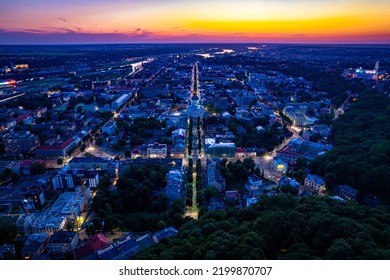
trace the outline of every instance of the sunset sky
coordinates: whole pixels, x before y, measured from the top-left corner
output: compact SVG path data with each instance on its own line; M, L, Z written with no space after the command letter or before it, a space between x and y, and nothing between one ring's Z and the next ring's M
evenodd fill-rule
M213 42L296 43L390 43L390 0L316 0L242 0L238 1L208 0L110 0L0 0L0 44L117 43L147 43L162 42L173 43Z

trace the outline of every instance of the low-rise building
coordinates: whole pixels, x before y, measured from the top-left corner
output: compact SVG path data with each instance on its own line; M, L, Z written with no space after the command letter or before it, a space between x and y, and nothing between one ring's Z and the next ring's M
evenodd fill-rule
M289 185L295 188L299 189L300 187L300 183L293 179L285 176L281 178L278 183L280 185L278 186Z
M139 251L140 247L136 240L130 235L129 235L117 241L102 249L97 252L98 259L105 260L126 260L130 259L136 255Z
M93 235L87 242L82 245L78 247L74 248L74 254L76 259L79 260L93 260L98 259L97 255L97 251L98 251L108 246L109 246L110 243L102 233L98 233L98 234Z
M74 192L65 192L61 194L54 204L39 216L32 225L32 231L35 233L45 233L51 235L56 232L63 230L66 222L68 218L73 219L79 216L84 211L85 211L91 198L91 194L89 188L85 187L86 188L77 187Z
M239 192L235 190L236 191L225 191L225 199L228 204L235 204L239 201L240 197L240 193Z
M235 150L235 157L239 157L244 158L249 157L251 158L256 157L256 149L254 148L243 148L237 147Z
M286 162L296 161L298 157L303 157L310 161L332 149L332 146L330 145L312 142L297 138L295 138L290 140L288 144L281 149L277 151L277 156L281 159Z
M3 143L5 148L5 152L8 154L16 155L23 154L31 152L33 152L39 144L39 138L36 136L29 133L20 134L18 133L10 133L3 135Z
M302 126L313 125L314 123L317 119L306 115L307 111L307 107L302 106L298 108L292 106L288 106L283 109L283 112L286 116L288 118L292 121L293 125L298 126Z
M325 181L322 177L316 175L308 174L304 181L304 187L308 189L312 190L316 192L321 192L325 191L326 188Z
M42 145L37 147L35 152L36 156L36 157L44 159L56 159L60 157L64 158L68 156L68 152L70 152L74 147L75 149L76 145L75 141L72 137L63 142L59 142L53 145Z
M109 161L106 159L99 157L74 157L69 163L69 169L73 169L92 170L108 170Z
M231 158L235 156L235 150L236 148L234 143L218 143L212 138L206 138L205 141L205 151L208 157L215 158L223 158L223 157L227 158Z
M248 182L245 183L245 187L248 191L250 196L253 197L258 197L262 194L262 190L260 189L262 185L262 179L257 176L258 175L252 174L248 176Z
M153 235L153 239L157 241L155 242L158 243L163 239L171 237L178 235L178 230L175 228L171 226L156 232Z
M45 212L36 218L35 222L32 225L32 232L35 233L44 233L48 235L50 235L57 231L58 231L62 230L65 226L66 220L67 220L65 216L61 215L56 215L55 213Z
M339 186L338 187L338 195L342 198L348 200L352 199L356 199L356 198L358 194L358 190L355 189L350 186L346 185L341 185Z
M227 207L226 206L223 200L219 198L213 197L211 197L209 206L208 208L210 211L223 210Z
M165 195L167 196L168 200L168 205L171 205L174 200L179 199L180 199L181 195L182 179L182 174L180 170L176 169L172 170L170 170L166 176L167 186L166 185Z
M248 176L248 182L251 186L260 187L261 187L263 182L262 183L262 179L257 176L258 175L252 174Z
M73 250L77 245L79 240L77 232L69 231L64 231L60 230L62 231L56 232L49 238L48 245L49 254L52 255L61 255L72 254L73 256Z
M106 133L108 135L112 135L116 134L116 131L117 127L116 122L112 121L111 122L107 122L102 128L102 133Z
M167 88L162 86L160 87L141 87L139 91L140 94L145 98L150 98L160 96L165 96L167 93Z
M46 252L47 246L47 244L49 237L47 234L43 233L36 233L28 236L27 240L24 243L24 247L21 252L21 255L23 259L28 260L35 258L42 255Z
M179 148L174 147L170 149L170 157L175 158L183 158L185 153L185 148L177 149Z
M271 166L272 170L273 170L280 173L286 173L288 168L288 164L280 158L279 157L275 157L271 162Z
M323 137L329 137L331 134L332 128L326 125L322 124L318 124L311 127L311 129L312 131L317 134L321 135Z
M153 144L149 144L147 150L147 154L148 158L163 158L167 156L167 146L166 144L162 144L157 143Z
M220 164L220 159L216 158L217 159L207 159L207 185L215 188L220 192L224 191L226 186L226 182L224 178L220 175L218 168Z
M126 103L131 98L133 94L124 94L122 95L117 99L113 102L112 101L111 107L116 110L117 109L118 109Z

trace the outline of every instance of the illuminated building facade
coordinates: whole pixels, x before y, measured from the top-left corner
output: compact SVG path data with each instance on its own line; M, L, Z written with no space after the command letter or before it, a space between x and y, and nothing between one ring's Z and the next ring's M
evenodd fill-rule
M5 148L6 153L16 155L30 152L35 150L35 149L39 144L39 140L37 136L28 133L22 134L15 133L11 133L3 136L3 141Z

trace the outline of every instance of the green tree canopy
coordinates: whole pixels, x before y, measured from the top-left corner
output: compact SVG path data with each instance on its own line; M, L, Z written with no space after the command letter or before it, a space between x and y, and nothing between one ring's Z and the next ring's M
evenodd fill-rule
M225 211L203 211L198 220L191 220L180 227L178 236L169 239L141 253L137 258L144 259L162 259L166 258L177 259L321 259L390 259L390 215L388 211L383 209L360 206L354 201L342 202L326 197L299 198L291 195L280 194L272 197L263 196L258 203L250 207L242 209L232 209Z

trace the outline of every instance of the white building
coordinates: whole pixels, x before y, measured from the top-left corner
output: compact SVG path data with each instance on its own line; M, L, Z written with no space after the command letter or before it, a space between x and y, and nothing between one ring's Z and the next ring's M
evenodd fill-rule
M149 144L147 147L147 158L165 158L167 155L167 144L163 144L156 143L152 144Z
M260 179L257 175L253 174L248 176L248 181L251 186L260 187L262 186L262 179Z
M307 111L307 107L303 106L302 106L298 108L292 106L288 106L283 109L283 113L293 122L293 125L298 126L302 126L313 125L316 120L318 119L310 117L306 115Z
M33 223L32 228L32 232L35 233L45 233L49 235L53 234L55 232L59 231L63 229L67 220L65 216L59 215L54 214L49 211L47 211L37 218L35 222Z
M130 99L132 95L130 94L124 94L122 95L117 99L113 102L112 101L112 106L110 106L114 109L117 109L121 107L123 105Z
M87 204L91 198L90 190L86 187L84 193L80 187L77 187L74 192L66 192L62 193L53 205L39 216L32 225L32 231L35 233L46 233L50 235L63 229L68 218L73 219L80 215L86 208Z
M248 182L245 183L245 188L249 191L249 195L252 197L256 197L260 195L261 194L261 190L260 189L262 185L262 179L260 179L257 175L253 174L248 176Z
M304 187L317 192L321 192L325 191L326 187L324 179L321 177L316 175L308 174L304 182Z

